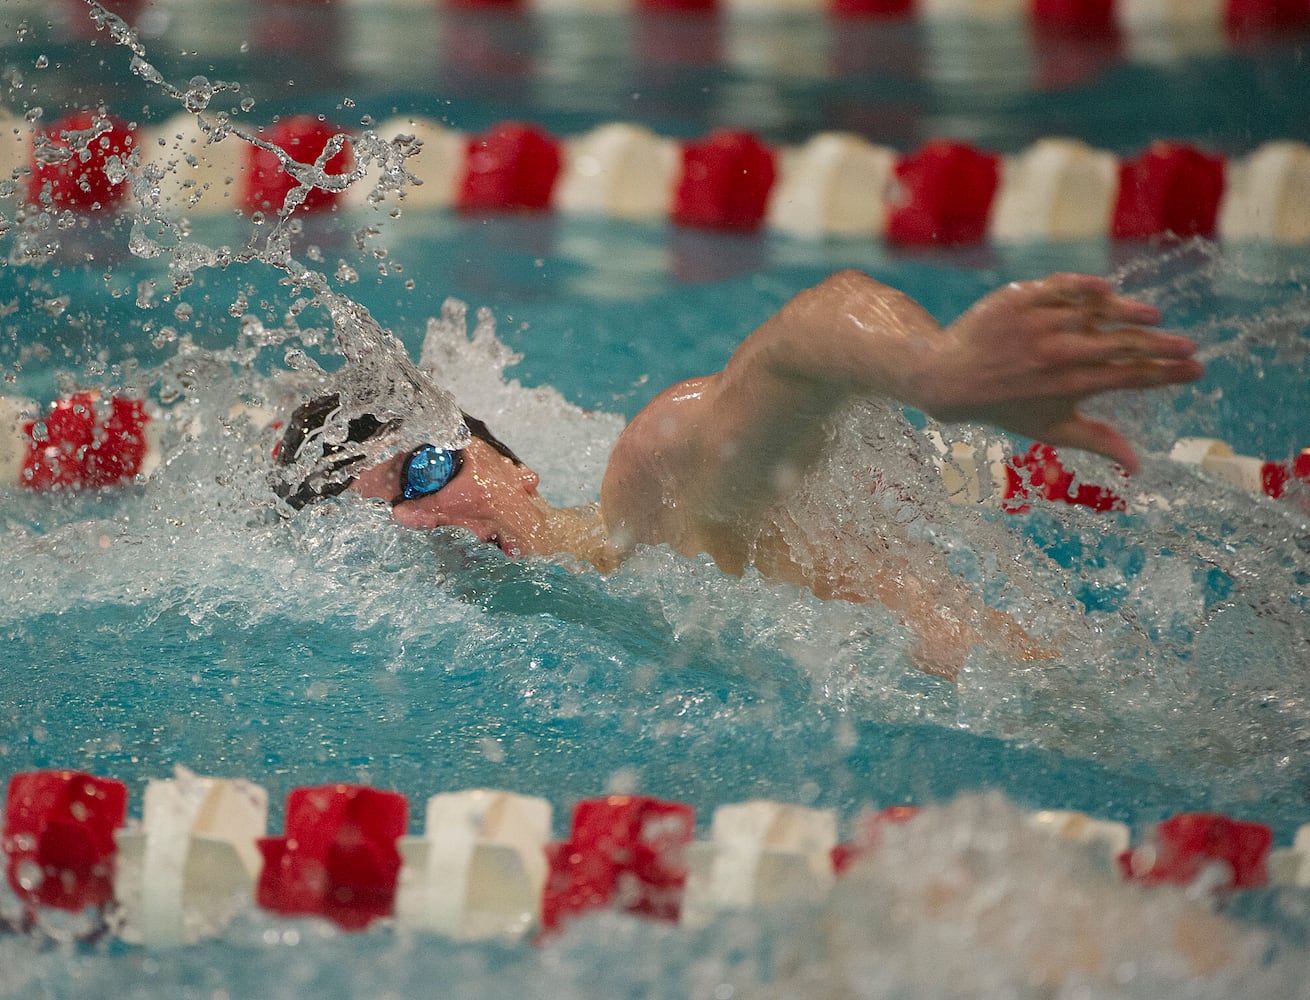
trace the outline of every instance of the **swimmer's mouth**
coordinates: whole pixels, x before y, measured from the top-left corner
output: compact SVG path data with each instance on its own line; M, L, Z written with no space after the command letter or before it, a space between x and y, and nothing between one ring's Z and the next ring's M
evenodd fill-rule
M507 541L503 540L499 534L492 534L484 541L497 547L510 558L518 558L519 554L517 550L511 546Z

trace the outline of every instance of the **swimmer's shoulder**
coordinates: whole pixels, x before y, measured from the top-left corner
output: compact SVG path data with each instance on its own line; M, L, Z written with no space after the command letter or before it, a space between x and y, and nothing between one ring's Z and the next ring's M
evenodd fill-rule
M708 431L703 427L705 394L711 390L715 376L705 376L684 381L662 391L637 413L620 435L610 455L601 490L601 514L610 538L623 549L636 544L670 543L677 548L699 503L695 494L707 473L704 446Z

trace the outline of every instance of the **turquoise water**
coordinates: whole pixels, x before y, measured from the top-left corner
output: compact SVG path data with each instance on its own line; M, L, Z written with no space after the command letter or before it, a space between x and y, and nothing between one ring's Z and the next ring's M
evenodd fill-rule
M344 290L395 331L415 358L446 295L490 309L516 363L466 343L444 380L542 473L545 493L566 502L591 499L616 429L664 384L718 367L744 335L792 294L838 267L858 266L914 295L944 322L996 284L1058 268L1111 273L1200 339L1212 373L1193 389L1105 403L1150 453L1128 515L1045 507L1022 519L949 507L914 447L916 425L875 411L850 416L814 498L849 506L842 471L872 460L902 478L918 501L898 509L903 535L949 551L957 571L1063 651L1055 662L1026 668L980 652L955 687L912 670L906 631L878 607L847 605L652 549L609 576L547 561L511 562L456 535L404 532L373 508L332 503L285 523L272 512L264 477L270 434L226 415L232 400L274 394L287 347L314 342L327 317L307 308L289 339L243 337L230 308L240 294L268 330L284 329L297 295L262 264L205 271L173 299L163 265L126 254L126 226L74 239L97 260L0 267L0 354L12 390L43 398L70 383L136 388L171 400L166 464L148 484L102 495L4 496L0 511L7 577L0 585L0 773L71 766L126 780L137 816L144 782L182 765L200 773L249 777L270 789L276 831L283 794L295 786L350 779L405 792L417 817L427 794L484 784L548 797L561 835L572 802L612 790L635 790L694 803L703 830L715 806L760 797L835 809L846 823L867 805L934 803L928 837L974 874L957 915L913 907L889 924L887 900L907 889L894 873L813 913L771 912L691 932L600 916L550 946L461 945L385 929L353 937L247 910L220 940L162 956L110 943L59 946L48 938L0 937L0 996L423 996L437 980L465 996L1077 996L1078 976L1051 990L1024 963L1050 947L1061 914L1092 898L1105 920L1093 936L1117 972L1085 977L1090 996L1290 996L1305 980L1305 892L1260 892L1222 908L1103 884L1077 859L1045 857L1024 832L1016 808L1075 808L1140 826L1186 809L1213 809L1271 824L1281 844L1310 816L1306 499L1256 500L1162 458L1179 435L1218 435L1244 452L1282 458L1310 443L1304 249L1066 245L904 256L872 243L706 234L577 218L476 219L409 211L360 250L350 236L372 216L320 219L300 239L360 273ZM811 59L790 75L767 63L659 70L632 52L623 23L447 17L484 40L481 56L519 53L518 69L487 81L452 57L400 86L415 51L399 48L391 77L365 64L342 77L300 53L278 71L314 93L304 100L232 49L179 58L161 35L159 66L174 80L199 70L242 80L273 107L354 98L358 110L441 109L468 129L513 112L562 129L639 116L667 132L693 134L725 117L787 139L877 116L907 140L941 130L1015 146L1059 127L1111 148L1133 148L1150 135L1187 133L1233 149L1307 128L1294 43L1258 57L1224 50L1168 67L1115 61L1068 90L1043 91L1016 70L1014 35L961 39L984 86L960 86L891 35L874 67L845 78ZM55 66L39 86L68 102L109 79L125 99L167 114L105 44L96 55L36 25ZM1206 977L1171 969L1168 919L1190 905L1214 911L1237 955ZM803 54L834 52L830 28L765 28ZM239 246L250 234L240 219L196 220L195 238ZM1008 948L986 940L987 906L1001 899L1018 936ZM31 56L30 39L5 51L11 64ZM1187 100L1134 102L1161 87ZM1127 102L1135 116L1096 113ZM853 507L873 524L886 510ZM905 845L902 868L924 864ZM371 251L386 245L386 277Z

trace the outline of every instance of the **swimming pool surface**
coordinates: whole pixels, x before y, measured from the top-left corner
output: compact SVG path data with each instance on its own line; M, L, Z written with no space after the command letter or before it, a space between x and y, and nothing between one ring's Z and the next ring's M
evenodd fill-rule
M1111 274L1198 338L1211 375L1186 390L1103 401L1149 454L1126 514L1046 504L1019 518L945 503L926 453L901 455L922 419L854 412L813 495L870 518L886 513L842 486L853 470L879 463L918 499L902 511L896 536L949 555L953 569L1062 650L1053 663L1025 667L979 651L955 687L911 669L906 631L878 606L853 606L651 548L609 576L547 561L512 562L455 534L404 532L379 510L332 502L288 521L274 514L265 479L270 433L227 416L232 400L273 396L292 347L335 367L323 314L262 263L196 270L192 285L171 293L167 260L132 257L129 222L64 234L60 253L0 266L0 357L9 391L44 400L78 385L142 391L175 415L162 466L148 483L97 494L5 493L0 500L5 572L0 583L0 774L65 766L125 780L136 817L145 783L183 766L201 774L248 777L269 789L274 831L291 788L348 780L404 792L416 830L427 795L480 785L547 797L562 835L573 802L617 790L690 802L704 830L715 807L758 797L834 810L844 824L866 807L910 802L937 806L924 836L972 877L945 915L895 899L925 862L907 843L876 879L885 896L840 893L817 914L783 907L695 931L598 914L549 944L463 944L387 928L355 935L246 908L221 938L165 954L122 945L0 933L0 996L340 997L479 996L1291 996L1309 980L1307 890L1268 888L1219 904L1102 883L1078 860L1046 858L1025 833L1019 809L1072 808L1141 828L1181 811L1210 810L1268 823L1282 845L1310 818L1310 671L1305 590L1310 577L1310 500L1255 497L1165 457L1180 436L1217 436L1244 454L1284 460L1310 444L1306 247L1090 241L906 252L872 239L806 240L556 214L479 216L426 208L391 217L356 209L308 220L293 247L397 334L415 359L447 295L492 313L498 342L433 333L455 361L437 376L543 474L543 492L558 502L591 501L617 428L666 384L720 367L742 337L793 294L840 267L859 267L913 295L945 323L993 286L1058 269ZM261 114L426 115L468 132L514 117L567 135L623 119L678 137L732 124L781 143L844 128L903 150L942 134L1009 151L1059 133L1126 155L1163 136L1238 155L1272 138L1310 140L1302 36L1243 46L1195 29L1044 47L1022 24L835 23L827 19L487 13L398 5L145 4L141 37L164 77L238 80ZM0 16L10 112L105 102L150 124L178 110L129 70L123 49L76 35L76 9L20 4ZM1222 931L1217 967L1188 966L1168 926L1188 906L1201 906ZM1105 959L1069 976L1032 972L1038 957L1081 934ZM194 240L240 247L258 231L246 218L196 217ZM1094 899L1080 932L1060 925ZM1102 462L1084 462L1089 480L1113 475Z

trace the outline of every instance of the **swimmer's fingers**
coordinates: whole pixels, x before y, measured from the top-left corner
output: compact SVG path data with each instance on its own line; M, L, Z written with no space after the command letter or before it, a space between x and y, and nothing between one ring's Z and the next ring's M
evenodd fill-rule
M1034 349L1050 372L1068 366L1141 362L1190 362L1197 349L1195 342L1183 336L1129 327L1056 334L1043 339ZM1193 363L1198 378L1200 374L1199 363Z
M1139 462L1136 452L1126 438L1110 424L1090 419L1076 413L1072 419L1051 428L1042 437L1043 442L1059 447L1074 447L1104 455L1117 463L1130 474L1137 473Z
M1010 304L1054 311L1056 324L1071 328L1088 325L1097 326L1157 326L1161 320L1160 311L1155 307L1116 293L1110 282L1097 276L1069 273L1058 273L1039 280L1011 285L1014 301Z
M1045 378L1045 391L1051 395L1080 400L1102 392L1153 388L1196 381L1204 375L1204 368L1201 363L1189 358L1166 359L1148 358L1121 360L1113 358L1104 362L1096 362L1078 366L1067 365L1051 371Z

